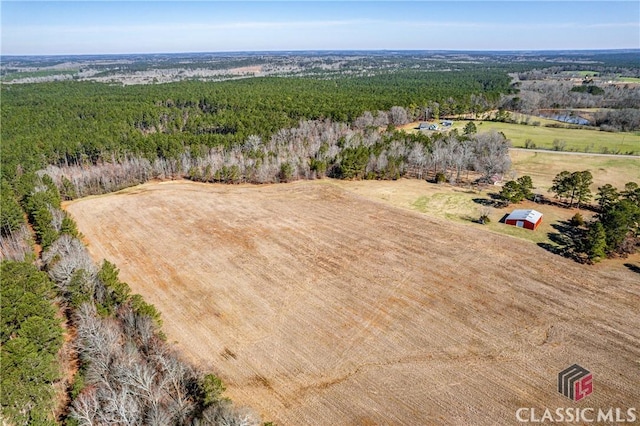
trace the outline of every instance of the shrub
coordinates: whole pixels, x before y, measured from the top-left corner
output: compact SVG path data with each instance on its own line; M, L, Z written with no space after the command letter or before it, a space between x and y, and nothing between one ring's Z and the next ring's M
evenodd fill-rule
M446 176L445 174L441 172L437 172L435 176L435 183L439 183L438 184L446 182Z
M292 179L293 173L293 168L289 162L286 162L281 164L279 177L281 182L288 182Z
M484 214L482 215L481 215L479 219L479 223L484 224L482 225L490 223L491 221L488 215Z
M566 142L558 139L554 139L553 144L552 142L552 147L554 151L564 151L566 147Z
M578 211L570 220L571 225L576 227L579 226L583 226L585 222L583 217Z
M316 172L316 177L319 178L326 176L327 168L327 161L323 161L314 159L312 158L310 161L310 168L311 170Z

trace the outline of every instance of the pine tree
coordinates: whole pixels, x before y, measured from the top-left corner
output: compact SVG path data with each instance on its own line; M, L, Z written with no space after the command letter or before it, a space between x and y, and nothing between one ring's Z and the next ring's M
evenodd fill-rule
M506 203L517 203L525 199L529 199L533 197L533 191L532 193L533 185L532 180L530 176L523 176L514 181L509 181L505 183L499 195Z
M605 230L601 222L597 221L590 224L587 234L585 244L585 251L591 261L596 262L605 257L606 257L607 247L607 240Z
M533 185L532 180L530 176L525 175L517 179L517 182L519 186L521 195L522 195L523 199L529 199L533 197Z
M555 176L553 180L553 185L550 187L549 192L554 192L557 198L562 199L568 197L570 193L569 181L571 177L571 173L567 171L563 171Z
M507 181L504 185L499 195L501 199L507 203L516 203L521 202L523 198L520 186L516 181Z
M19 229L21 225L25 223L24 215L22 210L16 199L14 197L10 187L5 181L2 181L2 186L0 196L0 222L1 234L4 236L9 235Z
M590 187L593 181L593 175L588 171L578 171L571 173L567 171L563 171L556 176L553 181L553 186L548 190L555 193L557 197L561 199L565 198L569 198L569 207L573 206L574 201L578 201L578 207L591 199L592 195Z
M590 186L593 182L593 178L592 174L588 171L582 171L580 172L575 172L571 175L575 175L575 191L574 189L575 198L578 204L578 208L580 208L581 204L585 203L591 200L592 196Z
M610 183L598 188L598 192L596 196L601 212L605 211L613 205L619 199L619 195L615 187L614 188Z
M637 183L633 182L629 182L625 184L625 190L622 192L622 196L633 203L640 209L640 188Z
M473 121L469 121L465 126L463 130L464 135L469 135L477 133L477 128L474 122Z

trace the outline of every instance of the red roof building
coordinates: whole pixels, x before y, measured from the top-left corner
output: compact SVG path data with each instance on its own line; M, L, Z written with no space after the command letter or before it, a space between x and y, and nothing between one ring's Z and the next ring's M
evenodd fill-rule
M506 224L524 228L534 230L539 226L542 221L542 213L535 210L529 210L521 209L519 210L515 210L510 214L507 217L505 221Z

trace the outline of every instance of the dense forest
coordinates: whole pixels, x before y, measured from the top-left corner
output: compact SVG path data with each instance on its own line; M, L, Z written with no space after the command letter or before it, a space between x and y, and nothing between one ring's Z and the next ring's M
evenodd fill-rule
M37 170L49 164L94 164L99 161L130 155L140 156L152 160L156 158L177 158L188 146L192 150L222 146L228 148L244 143L251 134L267 138L279 130L295 126L299 120L330 119L334 121L349 123L366 111L388 110L396 104L408 107L411 115L420 116L430 104L437 105L442 115L479 108L484 109L494 107L501 93L508 93L510 79L503 71L475 71L419 73L408 72L367 78L350 78L329 80L284 78L260 78L217 83L195 82L121 87L92 83L68 82L2 86L2 137L4 148L2 176L7 180L15 175L18 164L25 170Z
M549 86L572 102L593 101L616 93L613 111L623 117L606 123L634 127L635 116L627 114L626 102L634 101L636 93L612 88L571 91L569 85L528 85L527 74L544 62L512 58L502 63L494 58L478 64L473 57L455 65L440 61L417 64L415 58L397 60L392 71L372 73L326 73L310 68L318 77L259 77L221 81L191 81L129 86L70 80L32 84L1 84L2 149L0 207L0 247L2 263L2 414L16 424L183 424L259 424L259 417L221 397L224 387L215 375L198 370L180 358L163 339L159 313L119 279L116 267L108 262L95 266L88 254L73 220L60 208L63 200L113 191L153 179L184 178L205 182L266 183L329 177L345 179L395 179L404 176L456 183L469 174L486 182L509 171L508 141L501 132L479 133L470 125L462 132L408 134L395 128L410 121L530 106ZM71 330L72 349L64 354L72 372L64 372L54 366L63 354L64 330ZM602 210L603 223L614 223L613 216L626 204L623 199L614 210ZM385 57L362 60L361 67L385 67ZM627 55L615 56L618 68L627 67ZM514 84L509 72L522 73L522 84ZM324 65L340 68L343 60L334 58ZM26 383L23 378L32 371L39 379ZM617 242L605 228L607 244ZM260 60L251 58L245 66Z

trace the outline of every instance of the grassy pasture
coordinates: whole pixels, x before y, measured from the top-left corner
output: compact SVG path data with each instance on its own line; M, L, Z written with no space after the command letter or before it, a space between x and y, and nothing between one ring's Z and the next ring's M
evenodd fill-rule
M606 150L612 153L618 152L624 154L631 153L640 154L640 134L636 132L605 132L596 130L584 129L553 128L549 127L485 121L476 121L476 126L479 132L491 130L502 131L508 139L512 141L514 147L524 147L527 139L531 140L537 148L552 149L554 140L560 140L566 143L565 151L600 153ZM462 131L467 121L456 122L454 127ZM551 120L546 120L551 122L558 123Z
M40 70L38 71L20 72L16 72L12 73L2 76L1 80L7 82L27 78L33 78L54 76L61 75L73 75L78 72L74 70Z
M588 76L592 76L600 73L596 72L598 71L588 70L583 70L579 71L564 71L563 74L568 75L578 75L583 77Z
M591 189L595 191L597 187L609 183L619 188L623 187L626 182L633 181L640 183L640 159L636 157L628 157L600 156L584 154L567 154L551 152L536 152L524 150L511 150L510 155L512 162L512 169L516 171L518 176L527 175L532 177L534 185L539 191L544 192L552 185L553 178L559 173L565 170L570 171L588 170L594 175L594 183Z
M640 83L640 78L634 77L620 77L619 76L618 81L622 82L631 83Z
M491 222L486 225L481 225L476 222L479 217L482 206L477 200L490 200L490 194L499 192L500 187L490 187L479 190L475 190L452 187L448 185L438 185L418 180L408 179L397 181L332 181L332 183L346 190L370 199L382 201L401 208L413 210L431 216L445 219L479 229L483 229L535 243L543 243L552 244L548 234L555 232L552 225L560 221L569 220L578 210L543 204L539 204L528 201L502 208L491 208L489 215ZM518 208L526 209L533 208L544 214L543 222L535 232L529 230L508 226L500 222L505 215ZM585 218L590 217L590 212L581 211Z
M490 186L480 190L432 184L424 181L407 179L401 185L391 181L330 181L335 185L369 198L386 202L398 207L414 210L428 215L478 227L483 227L474 222L480 215L481 205L476 200L490 198L490 194L500 192L501 186ZM621 189L629 181L640 182L640 159L636 158L599 156L584 154L567 154L551 152L539 152L524 150L511 150L512 168L517 176L530 175L535 188L534 192L549 197L553 196L548 191L554 177L564 170L570 171L589 170L595 179L591 188L594 193L599 186L609 183ZM547 235L555 230L551 226L558 221L567 220L578 210L529 202L525 202L502 209L492 209L490 216L491 222L483 228L499 233L538 243L551 243ZM498 222L503 216L515 208L535 208L544 214L544 222L536 232L504 225ZM589 217L590 213L582 211L584 217Z
M640 132L606 132L587 128L579 129L548 127L545 125L563 124L554 120L520 114L513 114L512 118L518 121L523 121L527 119L531 122L539 122L540 126L478 120L474 121L478 132L494 130L502 132L512 141L514 147L525 147L525 142L529 139L540 149L553 149L553 143L556 139L565 142L565 151L592 153L599 153L603 152L640 155ZM418 121L398 127L400 129L410 133L418 132ZM452 129L456 129L462 133L467 120L455 120Z

